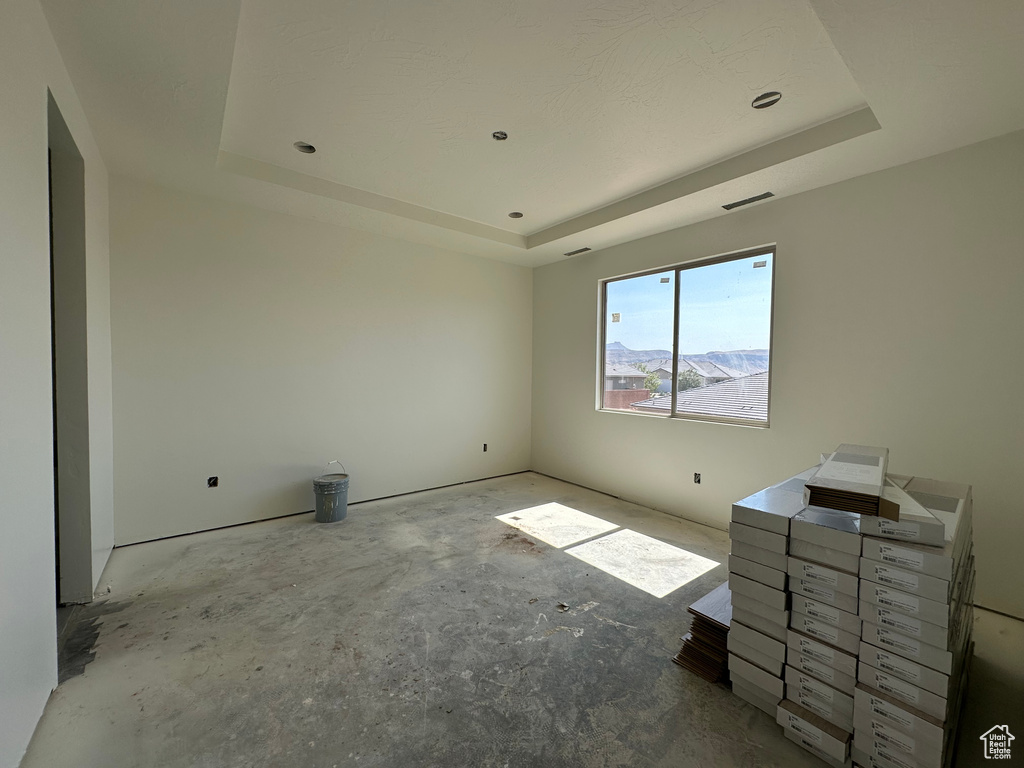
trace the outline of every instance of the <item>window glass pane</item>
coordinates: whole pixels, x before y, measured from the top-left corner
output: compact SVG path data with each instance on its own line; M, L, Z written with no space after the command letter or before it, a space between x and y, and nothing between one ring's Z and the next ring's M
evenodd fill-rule
M679 369L676 413L699 416L713 416L767 422L769 352L770 348L773 254L769 252L744 258L681 270L679 309Z
M605 356L603 407L607 409L634 410L633 404L637 402L669 402L672 362L674 310L675 271L669 271L619 280L606 283Z

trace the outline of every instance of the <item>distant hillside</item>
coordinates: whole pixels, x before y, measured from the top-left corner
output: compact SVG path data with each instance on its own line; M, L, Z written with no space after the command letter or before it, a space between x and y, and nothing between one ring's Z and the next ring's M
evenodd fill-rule
M753 350L711 351L706 353L686 354L681 356L698 361L705 360L749 374L767 371L769 367L769 351L762 349ZM671 359L671 350L658 349L646 350L633 350L616 341L606 345L606 362L614 365Z

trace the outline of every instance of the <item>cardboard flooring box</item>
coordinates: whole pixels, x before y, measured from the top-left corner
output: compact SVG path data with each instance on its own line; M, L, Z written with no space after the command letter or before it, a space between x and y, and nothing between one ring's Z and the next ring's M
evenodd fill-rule
M947 722L931 716L879 691L870 688L859 682L855 692L855 723L858 728L864 726L868 731L877 730L876 720L914 739L917 755L930 754L937 758L941 757L947 735Z
M786 591L774 589L764 584L738 575L730 572L729 581L729 588L733 595L743 595L754 599L770 608L781 611L788 609L788 595Z
M852 768L853 763L850 757L842 762L833 759L806 737L794 731L784 728L783 731L786 738L802 747L833 768Z
M731 553L740 558L758 563L777 570L785 571L787 567L787 557L781 554L771 552L762 548L753 546L743 542L735 541L731 541Z
M817 714L827 721L847 731L853 731L854 697L839 691L809 675L787 665L785 670L786 698Z
M742 678L738 677L732 681L732 689L734 693L742 699L753 705L767 714L774 717L778 704L782 700L768 694L755 686L749 685Z
M776 720L784 728L804 737L831 759L840 762L845 762L848 758L851 737L850 733L826 721L817 715L789 700L782 700L778 706Z
M898 632L864 621L862 627L862 639L869 644L885 650L890 650L902 656L946 675L950 675L953 671L954 655L952 651L940 649Z
M761 633L738 622L732 621L728 637L728 650L743 658L756 664L777 677L782 677L786 654L786 644Z
M729 671L731 679L741 678L748 684L761 689L771 696L777 696L781 699L784 695L784 683L782 679L769 673L753 664L731 653L729 653Z
M954 573L958 558L963 551L964 541L947 544L944 548L931 547L903 542L896 542L864 536L863 541L863 557L869 560L875 561L907 571L937 578L948 582L953 579Z
M856 678L857 670L857 658L855 653L848 653L835 647L822 642L815 638L803 634L791 628L786 635L786 642L789 649L795 652L801 653L813 659L829 666L841 673Z
M795 611L790 614L790 627L798 631L836 647L850 654L856 654L859 648L860 634L849 632L819 619Z
M731 521L729 528L730 540L741 542L782 555L787 554L788 536L767 531Z
M830 665L787 647L787 653L786 664L804 673L812 676L831 686L837 690L852 697L857 682L855 678L837 670Z
M780 612L786 623L777 622L752 611L748 611L736 605L734 596L732 619L735 622L739 622L777 640L785 641L789 615L788 611Z
M924 478L913 477L904 488L908 494L946 525L946 541L955 540L960 534L958 528L965 525L969 526L973 510L973 498L971 485L955 483Z
M919 620L894 610L862 601L859 610L859 614L864 621L870 622L879 626L891 629L919 640L923 643L933 646L941 650L952 650L956 641L956 627L944 627Z
M806 506L826 507L866 515L878 515L892 519L898 519L898 509L882 497L888 460L888 449L875 447L844 444L839 446L815 472L805 485L804 501Z
M861 625L861 619L856 612L850 613L820 601L811 599L799 594L794 593L791 597L791 610L825 622L846 632L856 635L859 640Z
M817 563L790 556L787 560L786 570L789 576L822 585L851 596L857 598L859 594L859 580L858 576Z
M893 651L862 641L859 650L860 663L868 665L899 679L912 684L941 697L948 697L953 678L947 673L942 673Z
M883 489L884 498L899 506L899 520L895 521L880 517L862 516L860 529L862 534L880 538L911 542L933 546L943 546L945 539L945 524L893 482L892 477L888 476L886 485Z
M853 513L814 507L807 507L792 518L789 537L857 556L861 555L861 516Z
M954 583L936 577L910 571L863 557L860 560L860 579L888 586L906 593L947 604L951 601Z
M861 600L876 606L887 608L929 623L948 627L956 604L939 601L921 597L866 580L861 583L860 592Z
M777 570L756 562L744 559L730 553L728 563L730 572L761 583L778 590L786 590L788 583L788 574L783 571Z
M789 581L789 590L794 596L799 595L837 608L848 613L857 614L859 607L859 603L856 597L840 592L833 588L825 586L816 582L794 578Z
M806 541L791 538L789 544L789 554L797 558L822 564L834 569L857 575L860 558L856 555L826 547Z
M931 716L943 721L949 718L951 702L956 700L946 695L940 695L913 684L891 674L882 671L862 661L858 664L858 681L874 689L882 692ZM946 680L955 680L950 675Z
M762 490L734 503L732 507L732 521L748 526L783 535L788 537L790 519L798 512L804 508L802 485L804 481L799 475L772 487ZM785 484L797 481L796 491ZM802 474L810 475L815 470L811 469Z

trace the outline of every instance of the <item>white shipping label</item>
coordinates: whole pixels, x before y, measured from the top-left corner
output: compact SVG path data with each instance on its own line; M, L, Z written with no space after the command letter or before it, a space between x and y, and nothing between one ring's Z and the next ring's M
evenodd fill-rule
M809 617L805 617L800 620L802 630L807 634L821 639L832 644L836 644L839 638L839 630L823 624Z
M920 679L920 667L899 657L883 652L877 652L877 660L879 668L889 672L911 682L918 682Z
M838 610L816 603L807 602L804 607L807 615L825 622L834 626L839 626L840 618Z
M838 575L835 571L812 564L808 563L803 563L801 567L804 578L811 579L821 582L830 586L836 586L838 582Z
M873 713L890 721L899 726L909 729L913 728L914 722L910 715L899 708L875 696L869 696L869 700L870 708Z
M881 740L894 747L910 754L914 754L916 742L913 738L894 729L879 721L872 719L871 724L873 736L877 739Z
M787 727L799 734L807 738L815 744L820 746L822 742L822 734L820 730L813 726L807 723L801 718L791 713L787 713Z
M797 703L809 710L827 719L832 716L831 708L826 704L813 695L801 690L797 692Z
M879 582L903 589L913 590L917 590L919 585L919 579L913 574L905 573L881 566L874 566L876 578Z
M921 570L923 566L924 560L923 554L918 552L897 546L887 545L879 545L879 550L881 561L902 567L909 568L916 570Z
M876 672L874 681L878 689L882 691L909 703L915 704L919 703L919 692L916 687L900 680L893 676L880 672Z
M910 654L917 658L920 654L920 645L917 641L903 637L886 629L878 628L877 633L879 642L887 646L906 654Z
M813 584L809 582L802 581L799 586L800 590L807 594L829 602L835 602L835 590Z
M830 665L834 664L835 654L834 650L804 638L801 638L799 642L801 652L812 658L822 661Z
M921 536L919 524L906 522L900 523L887 520L883 518L878 518L877 523L879 534L890 537L910 541L920 539Z
M908 613L918 613L920 609L920 602L918 598L895 590L891 590L884 587L874 587L875 597L878 603Z
M801 690L803 690L814 695L830 704L834 702L834 692L832 688L811 677L804 675L798 675L798 684Z
M829 666L818 663L802 654L798 657L796 666L800 669L830 683L834 682L835 675L833 669Z
M921 622L885 608L877 608L878 623L892 628L900 632L917 636L921 636Z

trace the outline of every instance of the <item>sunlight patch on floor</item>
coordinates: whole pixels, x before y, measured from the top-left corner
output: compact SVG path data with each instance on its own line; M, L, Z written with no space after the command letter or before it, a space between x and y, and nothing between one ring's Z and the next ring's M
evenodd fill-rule
M541 505L497 516L497 519L528 534L546 543L559 548L567 546L618 528L620 526L555 502Z
M625 529L565 550L569 554L611 575L656 597L661 598L718 566L717 562L631 530Z

